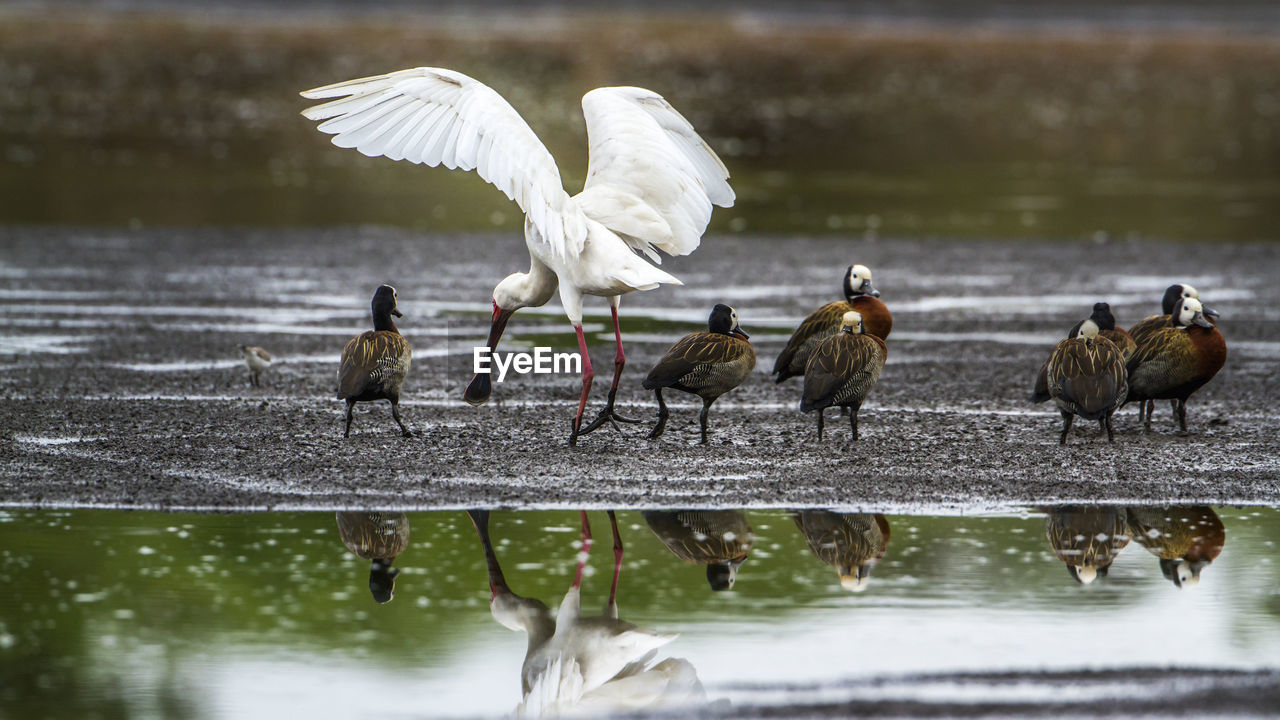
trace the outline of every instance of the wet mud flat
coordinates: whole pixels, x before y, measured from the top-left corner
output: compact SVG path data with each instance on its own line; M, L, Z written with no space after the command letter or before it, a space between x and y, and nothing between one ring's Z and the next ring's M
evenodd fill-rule
M0 234L0 504L182 508L443 507L476 506L995 507L1079 501L1275 504L1280 498L1280 392L1280 289L1274 282L1280 247L1266 244L1173 244L1147 240L1082 243L987 242L900 238L707 237L698 253L663 264L687 284L628 296L621 305L628 363L618 396L623 411L645 423L596 431L571 449L566 442L580 383L575 375L524 375L496 385L490 404L474 409L460 400L470 373L471 349L487 335L490 290L505 274L528 267L520 239L513 234L437 235L385 229L144 231L9 227ZM1229 348L1227 366L1188 403L1189 435L1177 434L1164 402L1151 432L1142 432L1132 405L1116 416L1117 441L1109 445L1094 424L1078 422L1066 447L1057 446L1061 420L1054 408L1027 402L1033 376L1052 345L1099 300L1109 301L1122 327L1155 312L1164 287L1187 281L1218 311ZM826 439L817 442L814 417L798 412L799 380L775 386L766 373L792 329L809 310L838 297L842 269L854 262L869 265L895 319L886 369L860 416L861 440L850 446L847 423L829 413ZM717 301L735 306L760 358L751 379L712 407L710 445L697 445L697 399L670 393L672 416L663 439L645 440L656 406L639 382L661 353L682 334L699 328ZM386 403L358 406L351 438L342 439L342 403L333 396L338 356L346 339L367 328L370 292L382 281L396 285L405 317L399 324L416 352L401 408L420 437L400 438ZM554 301L545 309L516 313L501 349L574 348L572 331ZM605 301L588 302L587 328L597 377L588 418L602 405L612 370L613 346ZM239 344L262 345L279 359L259 388L250 388L238 351Z

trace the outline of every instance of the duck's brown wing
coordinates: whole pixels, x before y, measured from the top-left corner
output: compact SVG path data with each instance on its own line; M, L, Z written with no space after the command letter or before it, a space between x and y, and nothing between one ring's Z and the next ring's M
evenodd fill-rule
M371 390L398 384L407 372L411 356L411 348L405 338L397 333L385 331L368 331L350 340L344 348L338 376L339 380L338 399L358 397Z
M722 333L700 332L687 335L674 344L647 375L642 386L648 389L662 387L679 386L683 389L695 391L710 379L717 367L743 365L748 373L754 368L755 360L754 351L747 341Z
M1173 326L1158 329L1137 346L1127 363L1128 376L1136 398L1150 398L1195 380L1200 368L1200 362L1194 345L1187 331Z
M1120 350L1107 339L1099 337L1091 340L1079 339L1067 339L1059 342L1048 364L1047 377L1050 393L1067 410L1084 415L1096 415L1123 404L1128 392L1124 362Z
M863 334L838 333L819 344L811 354L805 372L805 382L801 405L802 411L842 404L860 405L876 382L883 367L887 352L883 341L876 337Z
M1136 342L1129 332L1119 328L1111 330L1105 330L1100 332L1100 336L1105 338L1112 342L1120 351L1126 364L1136 350Z
M824 305L807 316L795 331L778 357L771 373L777 375L776 382L781 382L789 377L802 375L812 348L818 343L839 331L844 313L852 309L847 302L839 301Z
M1145 318L1129 328L1128 333L1135 343L1137 348L1140 348L1148 342L1153 335L1163 328L1172 327L1171 315L1153 315Z

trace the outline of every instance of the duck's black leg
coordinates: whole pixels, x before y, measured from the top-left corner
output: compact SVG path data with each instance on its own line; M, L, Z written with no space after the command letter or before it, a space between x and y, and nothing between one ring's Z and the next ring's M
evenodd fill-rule
M821 441L823 436L824 420L824 416L825 408L819 408L818 411L817 424L818 440Z
M1073 422L1074 414L1066 411L1061 411L1064 421L1064 428L1060 437L1060 445L1065 445L1067 437Z
M354 399L348 399L347 403L346 424L344 434L344 438L348 438L353 418L353 408L356 402Z
M708 415L710 406L714 402L714 398L703 400L703 408L700 413L699 419L700 423L701 437L700 444L707 444L708 440Z
M613 298L614 303L611 308L616 340L615 370L610 389L608 393L606 406L602 409L595 419L579 432L580 435L590 433L608 421L621 433L621 429L616 422L635 423L641 422L637 419L631 419L617 414L614 409L615 400L621 374L625 366L626 359L622 344L616 302L616 298Z
M1179 399L1171 399L1170 402L1171 411L1175 424L1178 420L1179 416ZM1185 431L1185 427L1181 428Z
M849 407L850 413L851 435L851 441L857 441L859 436L858 431L857 415L858 411L856 408Z
M1114 442L1114 438L1112 426L1112 412L1108 412L1103 419L1104 427L1107 434L1107 438L1109 442Z
M1181 428L1181 432L1186 433L1187 431L1186 416L1186 399L1175 401L1177 406L1177 417Z
M655 439L659 437L663 434L669 413L662 396L662 387L655 388L655 392L659 407L658 420L647 439Z
M398 398L391 400L391 404L393 417L401 429L403 437L409 438L414 437L414 433L405 426L398 412Z
M1150 428L1152 417L1154 410L1154 400L1145 400L1146 414L1143 424L1144 430L1149 430Z

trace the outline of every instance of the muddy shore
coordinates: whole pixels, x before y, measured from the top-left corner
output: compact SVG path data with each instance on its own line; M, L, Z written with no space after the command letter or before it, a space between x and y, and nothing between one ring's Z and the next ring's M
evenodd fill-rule
M624 411L645 424L598 431L573 448L565 445L579 381L567 375L523 376L496 386L491 403L475 409L460 401L474 345L483 341L492 284L528 264L518 238L510 235L432 235L383 229L139 231L12 227L0 231L0 505L218 509L653 506L932 508L995 508L1069 502L1280 503L1280 420L1275 409L1280 362L1280 289L1274 281L1280 245L1168 244L1139 239L1084 244L884 238L708 237L698 253L663 264L687 284L628 296L622 306L628 362L619 396ZM1165 285L1190 281L1220 313L1230 350L1227 366L1188 403L1189 435L1176 433L1164 403L1151 432L1141 431L1132 405L1116 416L1117 442L1109 444L1092 423L1079 423L1065 448L1056 444L1061 420L1053 408L1026 402L1034 373L1054 342L1098 300L1110 301L1122 326L1155 312ZM775 386L766 374L791 329L808 310L837 297L842 268L855 261L869 265L895 318L889 363L861 416L861 441L849 447L847 423L829 414L826 441L817 443L813 417L798 412L799 380ZM711 409L711 444L697 446L697 404L675 394L667 435L655 442L643 438L656 408L639 381L670 343L696 327L716 301L735 305L760 357L753 377ZM367 325L368 295L380 281L397 285L415 359L402 408L420 437L405 440L394 429L387 404L360 405L351 438L341 438L341 407L331 388L342 343ZM572 332L554 302L547 309L515 315L506 345L571 347ZM602 404L614 356L606 302L587 305L597 379L589 416ZM236 347L241 343L267 347L278 359L261 388L250 388Z

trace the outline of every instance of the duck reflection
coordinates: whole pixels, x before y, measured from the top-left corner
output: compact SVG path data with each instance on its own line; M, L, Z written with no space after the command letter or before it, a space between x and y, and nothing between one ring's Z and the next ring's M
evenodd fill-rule
M1126 514L1124 508L1104 507L1061 506L1047 510L1046 536L1057 558L1065 563L1068 572L1073 579L1082 584L1089 584L1099 577L1105 577L1118 554L1130 541Z
M1198 584L1202 570L1220 554L1225 543L1225 528L1220 518L1212 508L1205 506L1176 506L1172 507L1129 507L1127 513L1130 531L1137 542L1159 558L1159 565L1164 577L1180 588L1193 587Z
M508 586L495 553L489 532L489 511L468 511L483 546L488 573L493 617L506 628L527 633L528 644L521 672L522 701L516 712L517 716L606 715L613 712L705 704L705 693L694 668L684 659L668 658L654 664L658 649L678 636L646 629L619 619L616 598L624 549L613 510L609 512L615 562L610 592L602 616L584 618L580 612L580 592L584 569L593 541L586 512L581 512L582 546L571 586L554 617L545 602L516 594Z
M733 587L739 567L747 559L754 542L754 533L744 514L740 511L720 510L703 510L699 511L644 511L642 515L649 527L673 554L688 563L706 565L707 578L712 591L724 591Z
M863 592L869 584L871 570L885 555L890 535L889 523L883 514L840 513L824 510L807 510L791 513L812 554L826 564L835 567L843 588L852 592Z
M407 549L410 536L410 528L407 516L399 512L348 512L338 511L336 515L340 538L348 550L359 557L370 560L369 588L374 600L380 604L389 602L394 597L394 583L399 570L392 567L393 560Z

